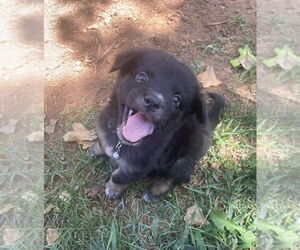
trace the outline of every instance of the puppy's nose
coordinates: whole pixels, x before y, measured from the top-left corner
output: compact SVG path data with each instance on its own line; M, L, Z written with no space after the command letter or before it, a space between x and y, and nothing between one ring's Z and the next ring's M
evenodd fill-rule
M158 96L152 95L148 95L144 97L144 105L148 108L158 109L160 108L162 104L162 100Z

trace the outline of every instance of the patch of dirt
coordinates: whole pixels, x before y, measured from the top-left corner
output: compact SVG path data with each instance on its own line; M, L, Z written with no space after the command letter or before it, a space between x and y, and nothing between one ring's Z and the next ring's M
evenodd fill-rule
M100 107L107 101L115 78L115 74L108 75L108 72L115 56L120 52L126 49L137 46L143 46L159 48L167 51L188 65L199 59L203 65L209 65L214 67L217 77L224 84L218 89L229 99L235 98L228 89L235 88L234 72L230 66L229 60L237 55L237 50L246 39L255 42L255 1L251 0L213 0L207 1L189 0L170 0L158 1L124 0L126 1L106 0L98 1L94 0L86 1L56 0L45 3L45 59L47 67L47 83L45 89L45 110L47 119L57 118L59 114L71 107L79 108L90 105Z

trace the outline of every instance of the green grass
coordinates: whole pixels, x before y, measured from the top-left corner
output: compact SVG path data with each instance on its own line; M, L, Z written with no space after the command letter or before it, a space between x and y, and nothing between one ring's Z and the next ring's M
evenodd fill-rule
M0 213L0 249L32 249L40 249L43 245L42 237L43 233L43 160L44 153L43 150L43 143L28 143L25 136L34 131L40 130L40 124L43 120L41 113L34 115L17 116L20 120L17 126L15 133L8 136L0 134L0 184L1 188L0 197L0 210L7 206L12 207L8 211ZM21 235L20 239L9 245L5 243L4 232L8 229L12 229L17 231Z
M222 122L216 129L213 140L213 144L205 158L198 165L190 183L178 188L164 199L152 204L145 203L142 199L143 192L147 185L145 181L132 184L126 193L124 200L125 207L121 208L117 202L105 199L102 188L98 196L91 201L84 196L85 189L95 182L103 186L113 167L107 158L93 159L76 145L72 145L62 142L60 138L53 138L45 148L45 184L48 191L45 198L46 207L51 204L57 207L45 215L46 227L55 228L60 232L60 236L54 245L47 246L52 249L183 249L189 246L193 246L199 249L236 249L244 243L239 231L215 226L210 217L212 211L224 212L230 222L250 232L254 232L255 202L255 113L252 109L242 115L231 109L222 115ZM199 206L210 223L204 226L194 226L183 221L187 208L195 204ZM61 129L66 132L69 126L67 121L78 121L78 116L73 112L71 116L66 115ZM90 116L89 112L80 113L81 122L87 121ZM66 201L58 198L62 192L70 194Z
M298 105L287 105L285 101L280 102L278 98L275 106L270 104L259 108L258 117L258 144L260 148L260 157L258 157L257 166L258 171L257 178L258 185L257 190L258 210L257 214L258 240L259 244L262 249L282 249L299 248L300 244L300 229L299 222L300 212L299 177L300 173L299 162L300 152L298 143L300 138L299 129L300 122L299 117L300 114ZM268 102L273 104L275 100ZM284 112L278 112L278 110L284 110Z

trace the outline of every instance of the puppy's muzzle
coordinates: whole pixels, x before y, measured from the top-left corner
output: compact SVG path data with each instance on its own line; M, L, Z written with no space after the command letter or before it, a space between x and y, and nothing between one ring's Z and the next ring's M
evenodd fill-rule
M157 93L157 95L153 94L151 95L147 95L145 96L143 101L144 103L143 105L145 106L147 110L154 110L158 109L162 107L162 101L163 101Z

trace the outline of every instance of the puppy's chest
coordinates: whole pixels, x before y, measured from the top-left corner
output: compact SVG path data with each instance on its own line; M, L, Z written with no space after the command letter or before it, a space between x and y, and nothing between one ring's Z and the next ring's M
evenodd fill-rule
M112 157L119 167L121 166L126 167L131 166L135 168L149 168L154 169L163 167L171 164L171 161L176 160L175 158L172 159L174 149L162 147L138 147L123 145L122 146L119 151L115 151L112 153L119 156L115 158Z

